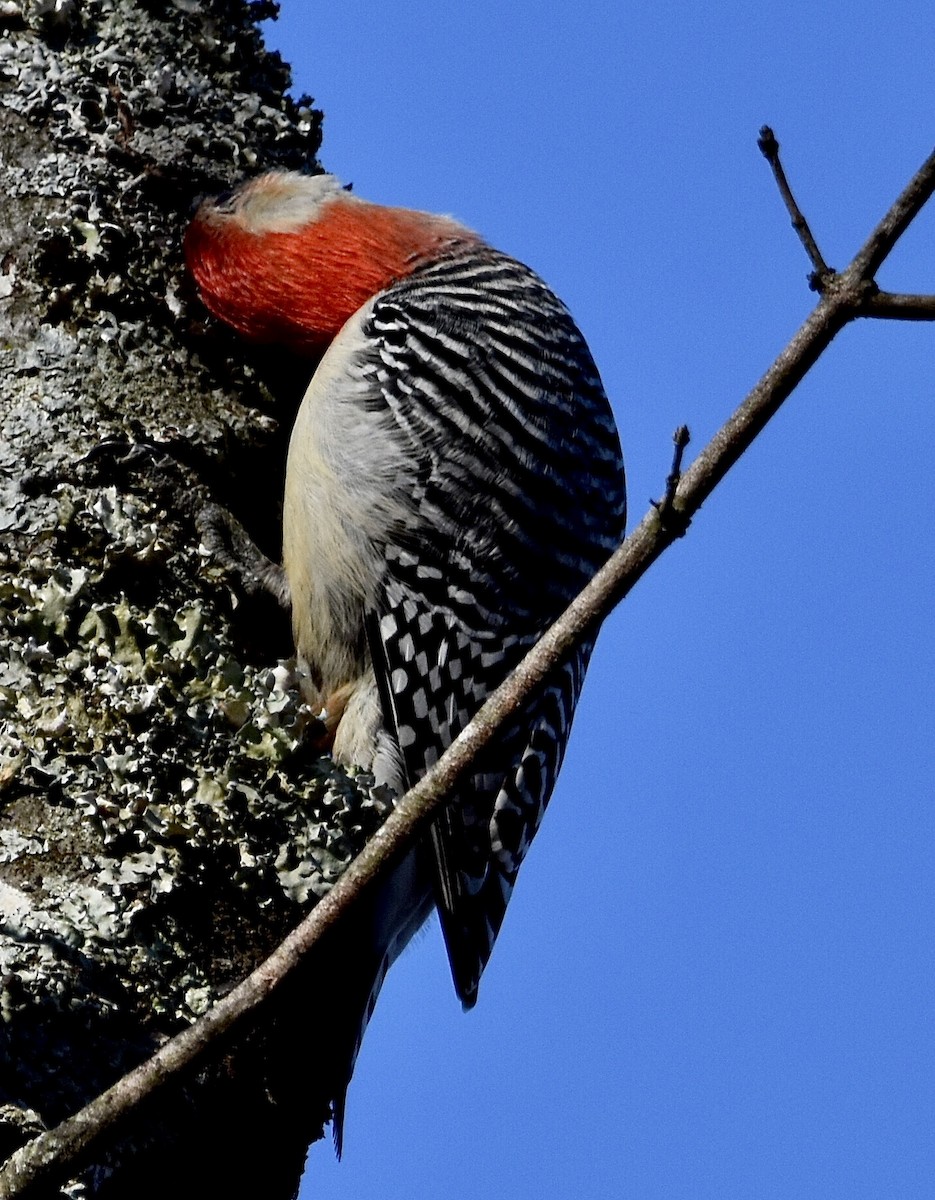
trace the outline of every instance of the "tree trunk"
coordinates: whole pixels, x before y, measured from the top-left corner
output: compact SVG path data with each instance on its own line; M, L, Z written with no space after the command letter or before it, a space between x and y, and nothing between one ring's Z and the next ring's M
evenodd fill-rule
M290 680L288 622L273 600L240 598L200 551L195 518L209 498L231 506L265 550L278 557L278 511L285 440L309 367L245 351L200 310L181 269L180 238L193 200L262 168L310 168L319 144L319 113L284 96L289 71L264 48L254 23L274 6L233 0L4 0L0 5L0 423L0 912L0 1154L71 1113L193 1019L259 961L329 885L387 812L384 797L300 752L304 713ZM91 1164L68 1194L101 1196L293 1195L308 1143L322 1131L335 1085L328 1040L327 965L322 959L258 1029L224 1048L223 1059L147 1106Z

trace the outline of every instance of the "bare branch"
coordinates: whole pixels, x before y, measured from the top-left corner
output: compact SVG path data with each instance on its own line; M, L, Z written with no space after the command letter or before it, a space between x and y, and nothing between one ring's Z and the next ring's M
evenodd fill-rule
M816 241L788 183L779 155L779 144L771 127L763 126L759 133L758 146L771 167L782 198L790 215L792 224L812 263L814 271L810 278L810 285L817 291L822 291L825 279L835 273L825 262Z
M870 236L865 244L858 252L848 270L857 274L864 280L872 279L909 225L935 189L935 151L933 151Z
M861 315L875 318L914 321L935 321L935 295L876 292L865 300Z
M875 314L872 275L935 188L935 153L918 172L846 271L835 276L819 303L757 385L679 480L678 475L687 432L677 431L675 460L664 500L651 506L639 525L511 675L488 700L432 770L400 800L393 813L329 893L266 961L201 1019L69 1119L16 1151L0 1171L0 1197L12 1200L45 1175L64 1172L90 1146L130 1114L139 1101L184 1071L253 1013L282 985L311 949L416 840L501 724L518 710L585 635L592 632L674 540L844 325L862 315L894 315L890 301L932 301L929 297L884 297L880 306L892 310Z

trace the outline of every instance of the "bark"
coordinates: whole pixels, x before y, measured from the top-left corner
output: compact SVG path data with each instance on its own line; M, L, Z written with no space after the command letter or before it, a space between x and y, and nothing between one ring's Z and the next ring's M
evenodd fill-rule
M284 95L289 71L263 45L254 23L274 6L231 0L36 0L31 4L3 1L0 19L0 730L0 1156L73 1112L202 1013L264 957L330 885L388 812L387 797L300 751L305 714L292 684L286 619L272 600L239 598L200 551L195 519L208 499L228 504L267 551L278 558L278 506L285 441L308 368L245 350L203 317L181 269L180 238L194 199L269 166L313 167L321 115ZM75 1178L40 1194L111 1197L202 1194L292 1196L310 1139L321 1135L337 1066L328 1058L328 961L320 957L257 1028L225 1046L223 1056L143 1108Z

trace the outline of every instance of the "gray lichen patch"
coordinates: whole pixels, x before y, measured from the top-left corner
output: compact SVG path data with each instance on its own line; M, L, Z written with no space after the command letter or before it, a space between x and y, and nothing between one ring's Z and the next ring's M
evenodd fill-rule
M351 777L326 760L304 762L301 739L308 719L289 662L262 668L238 662L212 598L194 587L187 603L158 603L145 609L101 591L109 559L118 554L144 560L159 553L159 523L139 499L122 500L112 488L72 519L98 527L105 553L96 567L63 565L44 576L12 575L0 581L0 874L5 925L0 940L0 964L12 986L0 991L0 1005L7 1013L51 991L49 939L87 954L96 971L107 965L137 995L142 1019L153 1011L187 1020L251 965L249 952L219 978L200 920L187 925L186 914L210 903L216 939L229 939L250 908L284 929L296 919L296 907L323 895L389 811L390 801L366 776ZM87 1003L87 994L61 994L61 1003ZM40 823L35 804L40 797L48 803Z
M95 444L103 424L125 437L157 441L176 438L218 456L231 437L264 440L270 432L264 391L228 336L201 337L206 315L194 299L181 264L181 234L195 198L270 165L311 166L318 146L320 114L285 95L289 72L276 55L265 52L254 22L261 9L244 4L193 5L125 0L88 0L84 3L21 6L0 42L0 247L0 530L32 531L50 517L49 506L42 497L20 498L15 487L24 463L53 466L57 457Z
M384 818L391 803L369 780L310 757L302 742L307 720L288 661L264 648L273 638L200 551L194 517L204 500L250 493L273 543L287 412L257 361L201 310L182 268L181 237L193 200L272 165L312 168L319 140L319 114L285 96L289 72L262 44L254 22L270 8L234 0L54 0L11 4L0 4L0 656L0 1154L23 1135L14 1112L48 1124L74 1110L243 977L327 889ZM276 1116L277 1101L261 1061L226 1115L242 1112L244 1094ZM198 1119L225 1113L223 1080ZM320 1125L326 1096L309 1099Z

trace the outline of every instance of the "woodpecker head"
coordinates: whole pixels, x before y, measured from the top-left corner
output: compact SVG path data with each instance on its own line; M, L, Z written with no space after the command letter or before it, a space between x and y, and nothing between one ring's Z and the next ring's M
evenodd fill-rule
M253 341L282 343L301 353L320 354L350 316L371 297L426 262L459 245L477 243L479 237L450 218L369 203L347 192L333 176L274 171L246 182L232 194L202 203L185 236L185 257L207 309Z

